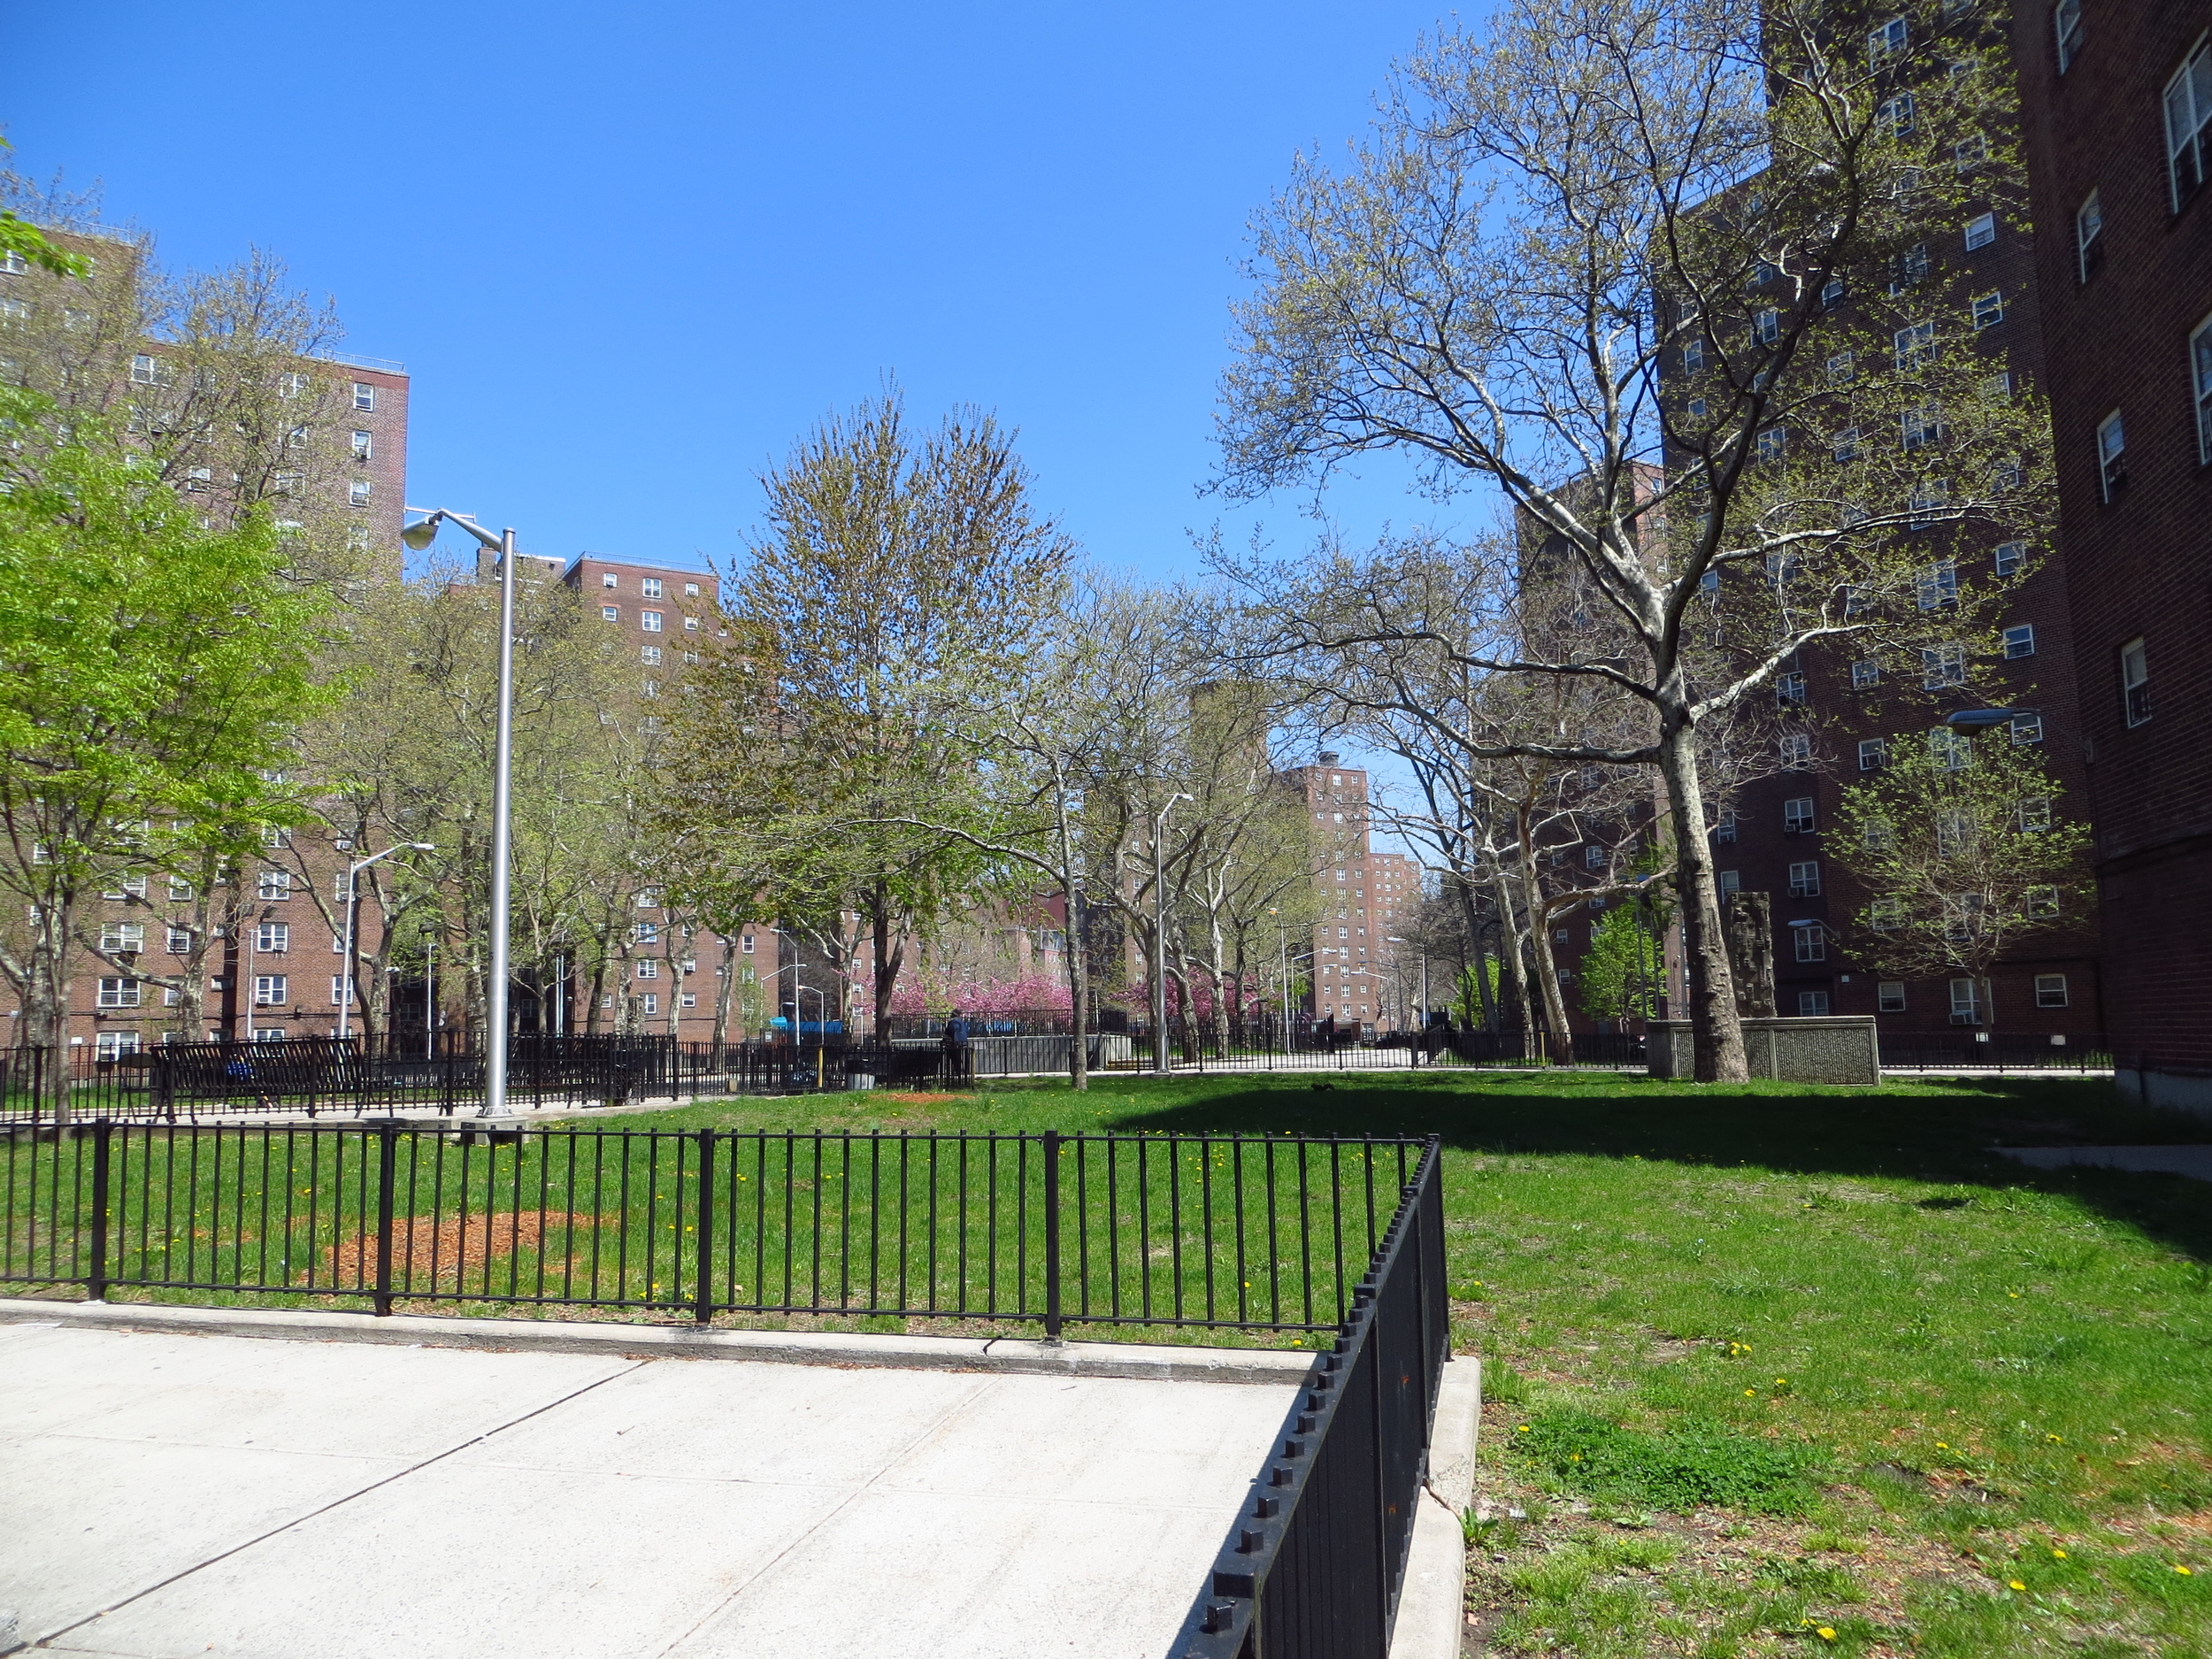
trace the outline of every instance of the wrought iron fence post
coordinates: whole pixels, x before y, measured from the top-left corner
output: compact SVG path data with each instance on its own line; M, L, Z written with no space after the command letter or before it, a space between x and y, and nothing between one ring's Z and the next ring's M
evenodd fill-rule
M377 1317L388 1317L391 1310L391 1261L395 1200L397 1127L388 1124L380 1127L378 1211L375 1281L373 1309Z
M1045 1337L1048 1341L1060 1340L1062 1326L1060 1216L1058 1163L1062 1139L1057 1132L1047 1130L1043 1135Z
M93 1158L88 1296L92 1302L104 1301L108 1282L109 1219L111 1123L103 1117L93 1124Z
M698 1198L696 1224L697 1248L694 1300L695 1322L703 1325L711 1323L713 1302L710 1283L713 1214L712 1180L714 1136L710 1130L697 1131L698 1159Z

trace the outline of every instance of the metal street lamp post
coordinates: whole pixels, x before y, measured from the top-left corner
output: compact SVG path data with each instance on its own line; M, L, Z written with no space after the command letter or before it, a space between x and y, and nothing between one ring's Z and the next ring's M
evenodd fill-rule
M354 998L357 965L355 956L357 910L357 879L360 872L380 861L403 850L435 850L431 843L399 843L363 860L351 862L347 876L344 942L342 956L342 989L338 1035L342 1041L349 1037L350 1006Z
M418 552L429 548L442 523L450 522L500 555L501 588L497 703L495 762L490 931L491 954L488 987L486 1098L479 1115L485 1118L504 1117L507 1099L510 967L510 882L511 855L511 747L513 698L513 638L516 581L516 531L511 526L495 535L465 515L440 508L402 532L403 542Z

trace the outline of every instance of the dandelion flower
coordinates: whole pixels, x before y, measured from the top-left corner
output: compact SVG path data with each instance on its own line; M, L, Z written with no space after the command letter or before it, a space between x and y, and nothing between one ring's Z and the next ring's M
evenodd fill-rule
M1836 1640L1836 1631L1832 1627L1822 1626L1817 1629L1816 1633L1822 1640L1832 1641Z
M1747 1388L1743 1391L1747 1396L1755 1396L1756 1391L1755 1388Z
M2177 1563L2172 1568L2175 1573L2184 1576L2193 1576L2193 1570L2188 1566Z
M2009 1587L2015 1591L2025 1591L2026 1586L2023 1581L2016 1579L2008 1580Z
M1517 1432L1530 1432L1530 1426L1526 1425L1522 1425L1517 1426Z
M2067 1559L2068 1552L2062 1548L2054 1548L2051 1552L2055 1559Z
M1935 1443L1938 1449L1950 1449L1947 1443L1940 1441Z

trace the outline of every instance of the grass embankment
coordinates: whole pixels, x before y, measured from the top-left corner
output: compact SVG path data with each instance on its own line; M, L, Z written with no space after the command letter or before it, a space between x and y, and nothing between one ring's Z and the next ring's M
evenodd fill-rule
M2212 1654L2212 1189L2178 1178L2084 1170L2040 1172L1989 1155L1991 1144L2202 1140L2204 1126L2130 1112L2101 1081L2020 1079L1913 1080L1870 1093L1760 1085L1715 1090L1606 1075L1453 1074L1308 1079L1105 1079L1087 1097L1059 1087L1006 1086L932 1102L853 1097L704 1103L649 1120L673 1126L1440 1133L1444 1138L1456 1346L1486 1358L1488 1383L1470 1591L1475 1652L1726 1655L1808 1652L1980 1655Z

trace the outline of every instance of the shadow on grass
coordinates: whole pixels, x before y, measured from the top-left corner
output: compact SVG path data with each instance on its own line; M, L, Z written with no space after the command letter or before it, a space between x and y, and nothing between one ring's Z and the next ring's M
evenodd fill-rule
M1994 1145L2191 1144L2212 1141L2212 1124L2133 1106L2102 1079L2000 1077L1909 1080L1878 1091L1805 1088L1773 1084L1696 1087L1621 1074L1456 1074L1371 1082L1335 1079L1323 1090L1304 1080L1225 1079L1192 1098L1190 1082L1179 1080L1179 1100L1150 1110L1136 1104L1101 1126L1124 1132L1439 1134L1448 1148L1475 1153L1636 1156L1719 1168L1747 1166L1806 1175L1883 1177L1968 1187L2025 1189L2071 1195L2201 1261L2212 1261L2212 1203L2205 1183L2181 1177L2085 1168L2037 1169L1991 1153ZM1935 1194L1932 1208L1965 1202L1955 1194Z

